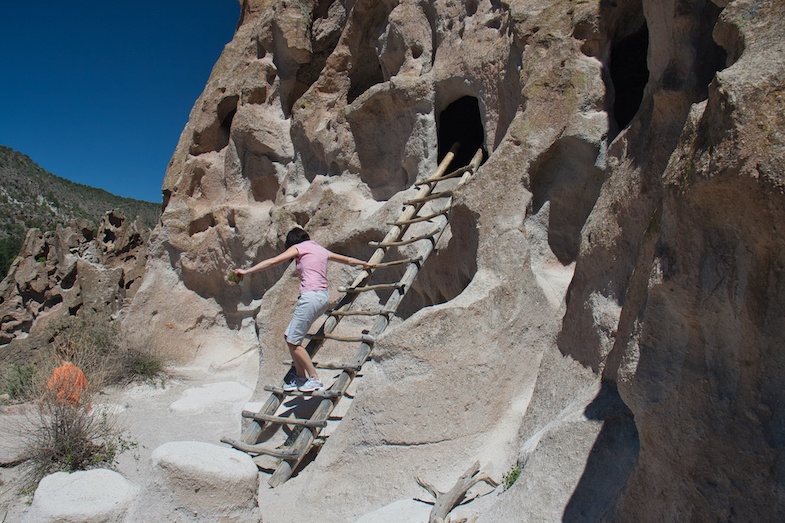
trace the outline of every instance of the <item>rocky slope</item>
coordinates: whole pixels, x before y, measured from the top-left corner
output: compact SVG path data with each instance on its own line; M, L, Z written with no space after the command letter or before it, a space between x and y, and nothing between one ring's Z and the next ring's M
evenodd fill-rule
M30 353L48 345L47 324L64 316L72 316L81 313L97 313L104 317L115 316L132 297L141 285L147 259L147 241L151 231L139 220L130 220L117 210L104 214L97 227L86 220L78 220L67 226L58 225L54 231L29 230L20 252L0 286L0 362L32 362ZM24 340L30 335L40 334L44 340L34 338L21 345L11 342Z
M94 229L105 213L114 210L131 219L138 219L148 228L154 227L160 215L160 204L118 197L103 190L75 183L48 173L27 156L4 146L0 146L0 275L4 276L18 253L28 230L34 228L44 231L54 231L58 224L65 226L78 219L89 221Z
M292 268L278 268L234 287L223 279L228 266L249 264L281 250L286 230L300 224L328 248L357 257L370 255L368 241L380 238L419 178L427 176L453 141L485 150L488 159L456 197L450 228L374 352L350 409L315 459L283 486L258 492L263 521L399 521L424 493L413 480L419 474L444 491L476 460L497 479L519 463L522 476L508 491L482 497L454 512L485 521L780 520L785 509L780 463L783 459L783 257L783 95L784 5L777 0L458 1L450 0L244 0L240 23L194 107L166 173L163 219L152 235L145 278L123 318L136 343L151 346L184 363L211 370L239 364L246 350L258 350L261 362L256 397L263 398L262 385L280 381L286 349L280 339L297 289ZM350 269L334 268L333 281L343 283L354 276Z

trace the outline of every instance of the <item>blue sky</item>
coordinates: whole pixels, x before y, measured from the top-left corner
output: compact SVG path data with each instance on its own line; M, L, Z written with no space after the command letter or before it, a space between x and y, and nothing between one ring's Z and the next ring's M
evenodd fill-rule
M190 112L225 44L231 41L240 13L238 0L75 0L68 2L60 0L6 0L0 8L0 144L26 154L47 171L76 182L100 188L121 196L156 202L161 202L161 187L166 168Z

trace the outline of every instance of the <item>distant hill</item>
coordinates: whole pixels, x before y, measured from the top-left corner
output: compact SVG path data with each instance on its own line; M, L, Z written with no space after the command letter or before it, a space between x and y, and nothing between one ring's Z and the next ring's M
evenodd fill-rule
M37 228L45 231L52 230L59 224L67 224L76 219L85 219L96 224L107 211L119 210L129 219L138 218L151 229L158 221L161 210L161 204L120 197L100 189L76 183L47 172L26 155L4 146L0 146L0 278L5 276L11 263L18 253L28 229Z

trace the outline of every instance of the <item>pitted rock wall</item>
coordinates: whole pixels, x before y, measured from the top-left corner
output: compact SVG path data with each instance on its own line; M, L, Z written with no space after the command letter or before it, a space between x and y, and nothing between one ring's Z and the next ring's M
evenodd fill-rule
M268 2L245 0L235 38L225 48L183 132L164 181L165 210L151 241L147 274L125 317L137 343L158 346L180 360L219 366L252 345L260 354L259 388L280 381L286 350L280 339L298 286L292 267L278 267L233 287L224 278L230 266L246 266L281 251L287 229L300 224L329 249L366 258L419 180L435 168L445 149L447 110L466 96L477 110L464 120L480 122L480 141L451 127L486 154L485 164L455 198L454 221L366 367L357 398L316 459L273 494L262 489L259 502L266 522L285 514L343 522L421 494L413 475L439 477L444 490L477 458L498 479L516 463L524 465L521 478L508 492L456 510L492 521L575 519L776 519L783 509L778 464L782 459L780 297L783 133L781 2L773 0L700 1L628 0L613 2L321 0ZM352 268L331 267L332 289L354 277Z

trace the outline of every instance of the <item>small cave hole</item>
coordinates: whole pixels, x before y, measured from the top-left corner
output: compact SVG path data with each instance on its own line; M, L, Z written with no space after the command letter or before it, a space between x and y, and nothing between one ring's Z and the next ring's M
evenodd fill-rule
M487 152L484 147L484 129L480 114L478 98L470 96L465 96L452 103L440 113L437 119L438 147L438 162L442 160L455 142L460 142L460 147L451 165L453 169L467 165L479 147L483 150L483 159L487 158Z
M417 59L422 55L423 51L423 49L422 45L418 44L414 44L411 48L411 52L412 58Z
M78 266L74 265L71 271L63 277L63 278L60 282L60 289L67 290L72 288L76 282L77 276L77 267Z
M167 189L163 190L162 191L162 198L161 213L163 213L166 209L167 208L170 201L172 195L172 191Z
M103 239L103 243L107 245L116 241L116 235L113 231L106 230L104 233Z
M207 126L201 130L195 130L193 134L192 144L188 152L194 156L212 151L219 151L228 145L232 121L235 114L239 100L239 96L234 95L223 98L219 103L216 110L216 119Z
M43 306L44 310L48 310L63 302L63 297L60 295L55 295L50 297L44 302Z
M371 87L384 81L381 64L373 49L363 51L358 58L359 65L355 66L350 73L350 85L347 100L350 104Z
M107 219L110 224L114 227L117 228L121 227L122 224L124 219L122 216L117 214L113 212L111 212L107 214Z
M212 213L209 213L197 219L192 221L189 226L189 235L192 236L199 233L207 231L210 228L215 226L216 222L214 217Z
M619 130L626 128L637 112L643 99L643 93L649 77L647 59L649 40L648 26L644 23L636 32L614 43L611 49L609 66L614 95L613 100L613 116Z

